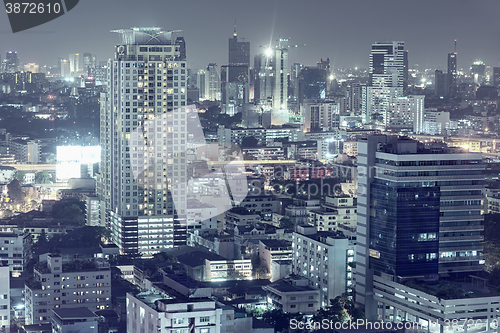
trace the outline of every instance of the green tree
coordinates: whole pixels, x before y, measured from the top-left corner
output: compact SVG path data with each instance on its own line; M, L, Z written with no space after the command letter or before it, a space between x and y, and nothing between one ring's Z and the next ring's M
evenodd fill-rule
M51 178L50 174L46 171L42 171L35 174L35 182L38 184L48 184L51 182Z
M266 278L268 273L267 268L260 264L255 270L255 274L256 274L258 278Z
M55 204L54 204L52 212L52 216L56 218L70 219L78 222L83 223L85 219L85 214L84 216L85 208L85 203L77 200L71 199L66 200L61 200Z
M17 204L24 203L24 200L26 196L22 189L22 186L20 181L16 179L14 179L7 185L9 198L13 202L11 203Z
M167 252L160 252L158 253L153 255L153 261L165 262L169 262L174 263L178 262L177 257L174 256L166 253Z
M500 288L500 266L495 266L489 274L488 282L492 285L498 288Z
M242 139L242 143L241 146L245 148L253 148L258 147L258 139L253 136L247 136Z
M313 317L313 321L318 321L327 320L333 322L343 322L349 319L353 321L364 318L364 313L360 309L356 307L352 295L348 293L345 293L333 299L330 299L330 305L325 308L321 308ZM325 330L319 330L320 333Z
M279 228L285 229L285 231L290 232L296 231L295 230L295 225L291 219L287 217L282 217L279 224Z
M279 309L272 309L265 311L262 315L262 320L271 325L274 326L275 332L289 332L290 326L290 321L295 318L297 321L306 322L306 318L302 314L298 313L294 314L290 313L285 313Z
M456 299L460 298L464 296L464 289L461 288L453 284L449 283L440 283L438 287L438 289L436 293L436 297L446 299Z
M14 179L18 180L21 184L25 182L26 178L26 171L17 170L14 176Z

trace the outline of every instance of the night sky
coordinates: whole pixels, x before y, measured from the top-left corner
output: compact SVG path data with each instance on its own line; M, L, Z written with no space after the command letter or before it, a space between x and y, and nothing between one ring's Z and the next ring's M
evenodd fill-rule
M422 68L446 69L447 53L454 51L454 39L458 40L458 68L467 68L474 59L482 59L487 65L500 66L500 0L310 0L174 0L80 0L79 4L71 11L56 20L23 32L12 34L6 13L0 13L0 52L3 60L6 50L17 50L22 62L35 62L41 65L55 65L58 57L68 58L69 53L96 53L98 62L113 57L113 46L118 43L118 35L109 32L113 29L129 28L133 26L158 26L168 30L184 30L189 66L193 68L203 68L210 62L216 62L219 66L228 62L228 39L232 36L235 18L237 23L238 36L247 38L251 43L252 60L260 45L266 45L280 37L290 37L293 44L308 45L290 51L290 63L299 62L305 65L314 65L321 58L329 57L334 67L368 67L368 55L373 41L403 40L409 52L410 68L417 64Z

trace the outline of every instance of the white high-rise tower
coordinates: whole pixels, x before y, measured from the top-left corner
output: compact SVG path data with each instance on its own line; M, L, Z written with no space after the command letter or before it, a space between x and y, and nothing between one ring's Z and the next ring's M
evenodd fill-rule
M186 126L187 74L184 39L177 36L177 31L166 31L156 28L135 28L112 31L119 34L121 43L115 47L115 59L108 61L108 77L107 92L101 95L101 167L98 190L105 213L102 217L112 234L112 239L120 249L120 253L136 253L151 255L167 248L185 243L186 188Z

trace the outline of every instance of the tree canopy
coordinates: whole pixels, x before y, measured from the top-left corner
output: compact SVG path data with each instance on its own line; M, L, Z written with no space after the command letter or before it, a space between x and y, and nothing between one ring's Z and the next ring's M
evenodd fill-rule
M16 179L14 179L7 185L9 198L14 204L24 203L24 202L26 195L22 190L22 186L20 181Z

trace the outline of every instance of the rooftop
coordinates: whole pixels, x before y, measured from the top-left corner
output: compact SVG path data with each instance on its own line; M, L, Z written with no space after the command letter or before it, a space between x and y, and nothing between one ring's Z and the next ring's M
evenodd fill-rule
M317 291L317 289L315 289L309 286L300 286L294 285L289 282L285 280L279 280L277 281L272 283L267 287L275 289L281 292L294 292L313 291Z
M262 242L264 246L271 248L291 248L291 243L287 241L282 240L268 239L267 239L260 240L261 244Z
M56 308L51 310L57 315L57 316L62 319L85 318L93 318L93 317L97 318L97 315L91 311L87 308Z
M191 267L195 267L200 266L205 264L205 259L212 261L222 261L227 260L221 256L211 252L194 251L189 253L182 254L177 256L179 262Z

